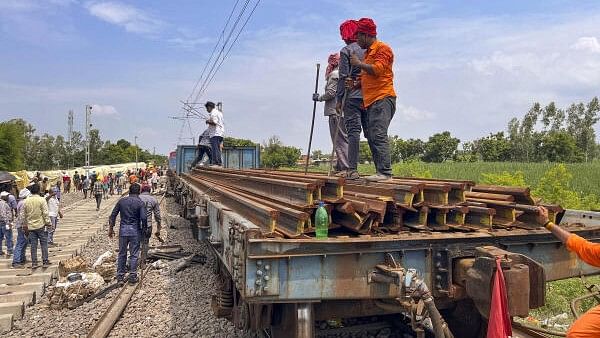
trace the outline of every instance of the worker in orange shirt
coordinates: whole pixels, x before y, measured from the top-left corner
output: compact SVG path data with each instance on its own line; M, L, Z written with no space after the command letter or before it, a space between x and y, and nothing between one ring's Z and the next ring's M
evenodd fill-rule
M363 18L357 21L357 43L361 48L366 49L363 62L356 54L351 55L350 64L361 69L360 84L363 97L363 104L367 111L367 136L377 173L365 178L370 181L381 181L391 179L392 173L390 148L388 138L388 128L396 109L396 95L393 84L393 61L394 57L392 49L386 44L377 39L376 25L371 18Z
M543 207L539 207L539 211L538 222L544 225L544 227L552 232L559 240L565 244L568 250L576 253L579 258L588 264L596 267L600 267L600 244L590 242L577 235L570 232L552 223L548 218L548 210ZM567 338L591 338L600 337L600 306L596 306L575 321L567 333Z

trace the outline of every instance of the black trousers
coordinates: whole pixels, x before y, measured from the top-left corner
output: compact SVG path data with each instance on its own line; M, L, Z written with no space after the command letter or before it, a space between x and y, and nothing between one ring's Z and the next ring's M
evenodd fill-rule
M196 166L199 162L201 162L205 154L208 158L210 163L212 163L212 154L211 147L203 145L199 145L197 149L198 154L196 158L192 163L191 166L192 168Z
M361 98L354 99L346 99L344 107L343 106L345 128L347 132L348 146L348 170L357 170L357 165L359 158L359 148L361 131L364 130L365 138L368 138L367 114L365 109L363 107L363 102Z
M395 113L396 107L396 98L388 96L371 104L367 109L367 137L377 172L381 174L392 175L391 162L391 156L388 135L388 129L391 121Z
M219 136L214 136L210 138L210 139L212 155L211 163L215 165L222 165L222 158L221 149L220 147L223 140L223 137Z

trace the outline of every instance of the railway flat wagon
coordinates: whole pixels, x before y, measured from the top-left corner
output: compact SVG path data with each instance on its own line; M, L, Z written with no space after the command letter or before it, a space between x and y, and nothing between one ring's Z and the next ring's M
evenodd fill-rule
M451 181L399 178L385 184L348 182L323 175L252 169L240 170L211 168L197 170L171 178L171 188L182 205L197 237L210 245L218 259L214 271L222 280L222 287L212 300L213 310L219 316L229 318L238 328L273 337L349 337L354 324L360 331L390 333L381 336L395 337L394 332L404 330L414 337L485 337L493 277L499 260L505 279L511 317L527 317L530 310L545 305L545 282L596 273L597 269L583 263L548 231L533 221L539 202L531 197L527 189L482 186L466 181ZM546 205L550 210L551 219L579 235L595 241L600 239L600 213L564 210L558 206ZM326 240L314 237L314 211L316 201L325 201L331 216L330 232Z

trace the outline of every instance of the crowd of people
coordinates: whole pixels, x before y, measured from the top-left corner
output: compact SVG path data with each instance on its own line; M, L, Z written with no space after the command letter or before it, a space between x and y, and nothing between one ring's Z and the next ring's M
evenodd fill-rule
M54 185L50 184L48 179L36 176L27 187L20 190L15 197L16 183L2 184L0 195L0 255L12 256L12 268L23 268L26 261L25 257L28 245L30 248L32 269L39 268L37 249L39 244L41 250L42 266L46 267L51 264L48 254L48 246L55 246L54 234L63 215L61 208L61 197L60 180ZM13 232L15 228L17 232L17 241L13 244ZM5 241L6 253L4 251L3 241Z
M165 173L161 168L129 170L123 173L119 172L103 175L94 171L86 175L75 171L72 178L64 171L61 178L52 180L38 172L24 189L18 190L15 181L0 185L0 255L12 258L12 268L24 268L26 261L26 251L29 246L31 254L31 266L34 270L39 267L37 250L39 245L41 252L41 260L42 266L46 267L51 264L48 254L48 247L56 245L54 234L63 216L61 201L64 194L81 193L84 199L95 196L97 212L103 199L107 199L116 193L121 196L126 189L137 191L137 195L149 213L155 216L158 231L160 231L160 212L157 200L150 194L159 190L159 178ZM17 234L16 244L12 239L15 229ZM148 241L140 241L147 246ZM148 233L147 228L142 233Z
M336 155L336 170L338 175L352 180L360 178L357 169L361 129L368 142L376 169L376 174L365 178L370 181L381 181L390 179L392 174L390 148L388 138L388 128L396 110L396 96L393 83L393 65L394 57L392 49L386 44L377 39L377 26L371 18L362 18L358 20L347 20L340 25L341 38L347 44L337 53L331 54L328 59L328 66L325 73L326 79L325 93L320 96L317 92L313 96L314 101L325 102L325 116L328 116L330 133Z

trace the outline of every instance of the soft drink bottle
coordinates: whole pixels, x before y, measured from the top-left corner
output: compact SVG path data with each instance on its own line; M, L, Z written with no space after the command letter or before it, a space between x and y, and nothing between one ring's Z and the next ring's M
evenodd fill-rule
M324 239L328 238L329 220L329 216L324 206L324 202L321 201L316 211L315 221L316 223L316 239Z

